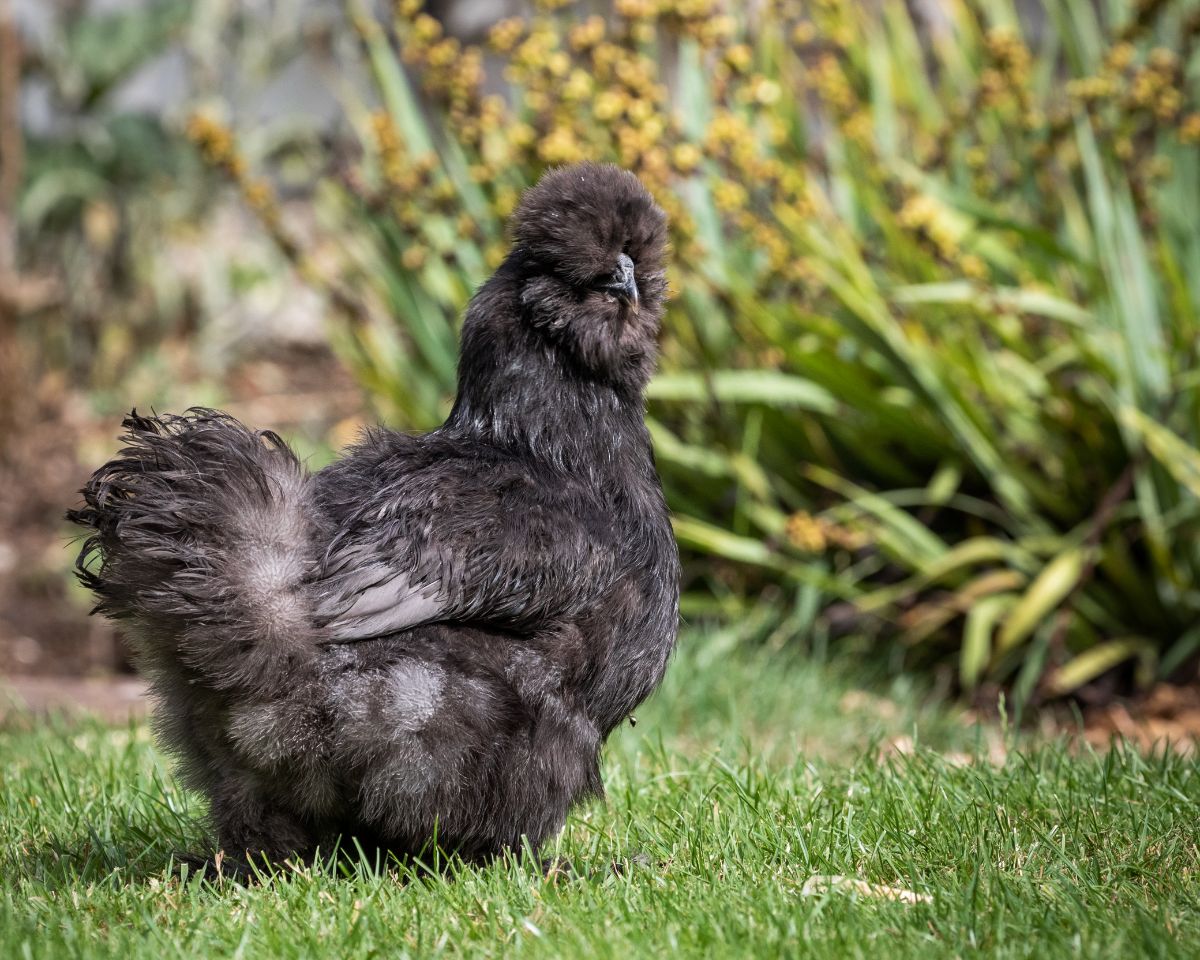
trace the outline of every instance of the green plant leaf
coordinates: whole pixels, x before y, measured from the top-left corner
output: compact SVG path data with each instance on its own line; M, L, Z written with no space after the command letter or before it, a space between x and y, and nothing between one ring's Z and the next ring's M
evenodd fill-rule
M986 597L974 604L967 613L959 659L959 675L962 686L967 689L973 689L982 677L991 657L992 636L1000 619L1018 599L1017 594L1005 593Z
M835 413L838 405L830 393L811 381L791 375L768 370L717 370L707 374L678 372L660 374L652 380L646 391L649 400L700 402L710 398L729 403L756 403L779 408L800 408L823 413Z
M1071 547L1055 556L1036 577L1006 618L997 639L997 652L1003 653L1014 648L1028 637L1074 588L1083 569L1086 551L1078 547Z
M1166 427L1135 408L1125 407L1120 412L1122 422L1142 436L1148 450L1176 481L1194 496L1200 497L1200 451Z
M1132 636L1105 641L1079 654L1052 674L1047 686L1050 692L1056 695L1062 695L1073 691L1125 661L1135 657L1152 660L1156 654L1153 642L1143 637Z
M912 578L894 586L885 588L861 598L858 604L862 610L874 612L879 611L905 597L919 592L931 585L940 582L953 575L983 564L1010 561L1017 551L1013 544L995 538L979 537L963 541L949 550L919 566L917 572Z

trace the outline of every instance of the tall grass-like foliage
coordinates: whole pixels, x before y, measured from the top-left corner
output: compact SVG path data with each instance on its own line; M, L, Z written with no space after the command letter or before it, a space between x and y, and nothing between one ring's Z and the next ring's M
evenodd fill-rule
M1200 57L1200 3L1046 0L1025 23L1009 0L721 3L716 0L618 0L603 16L582 4L540 2L531 18L498 23L484 49L462 46L414 1L402 0L385 23L353 0L348 8L379 97L373 106L350 104L363 159L322 182L319 197L347 260L330 280L284 233L269 189L245 170L222 127L197 117L191 133L213 161L228 168L306 273L329 286L344 318L337 336L357 373L395 422L422 429L441 420L454 387L456 325L470 293L504 254L503 224L522 190L548 167L590 157L634 169L669 210L675 256L661 373L651 387L651 426L681 545L690 555L687 610L739 614L765 593L780 600L784 631L852 630L905 645L916 659L955 658L963 686L1014 681L1021 696L1063 694L1126 662L1142 681L1180 668L1200 647L1200 370Z

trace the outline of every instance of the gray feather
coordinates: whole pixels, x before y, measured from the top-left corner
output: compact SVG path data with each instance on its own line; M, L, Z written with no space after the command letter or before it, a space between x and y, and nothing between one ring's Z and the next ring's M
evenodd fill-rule
M422 585L414 584L407 573L394 571L377 564L343 576L337 582L339 592L318 606L317 616L323 620L328 640L342 642L360 640L403 631L418 625L438 621L446 608L445 596L440 592L440 580Z

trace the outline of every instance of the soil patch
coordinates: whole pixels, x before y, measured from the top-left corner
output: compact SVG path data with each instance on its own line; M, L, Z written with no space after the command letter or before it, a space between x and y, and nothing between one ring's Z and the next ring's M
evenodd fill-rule
M139 679L127 676L77 678L57 676L18 676L0 677L0 725L7 727L29 719L41 720L53 716L76 717L87 715L95 716L108 723L119 724L134 718L142 718L149 712L145 684Z

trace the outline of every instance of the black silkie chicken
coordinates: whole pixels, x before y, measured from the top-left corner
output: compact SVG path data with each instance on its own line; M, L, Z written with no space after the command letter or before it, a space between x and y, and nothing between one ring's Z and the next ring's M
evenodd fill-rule
M552 171L525 195L515 215L513 249L466 310L456 399L445 425L421 437L374 429L336 463L311 476L275 433L251 431L225 414L196 408L181 416L127 417L124 450L90 477L71 519L92 531L78 560L79 576L98 596L97 610L125 621L154 696L159 740L179 757L186 783L208 795L219 844L232 859L306 857L341 836L403 855L420 853L432 840L470 860L484 860L527 840L534 850L558 832L572 803L602 791L598 759L605 737L659 685L674 644L678 618L678 557L643 418L643 390L653 370L664 297L665 216L634 175L611 166L584 165Z

